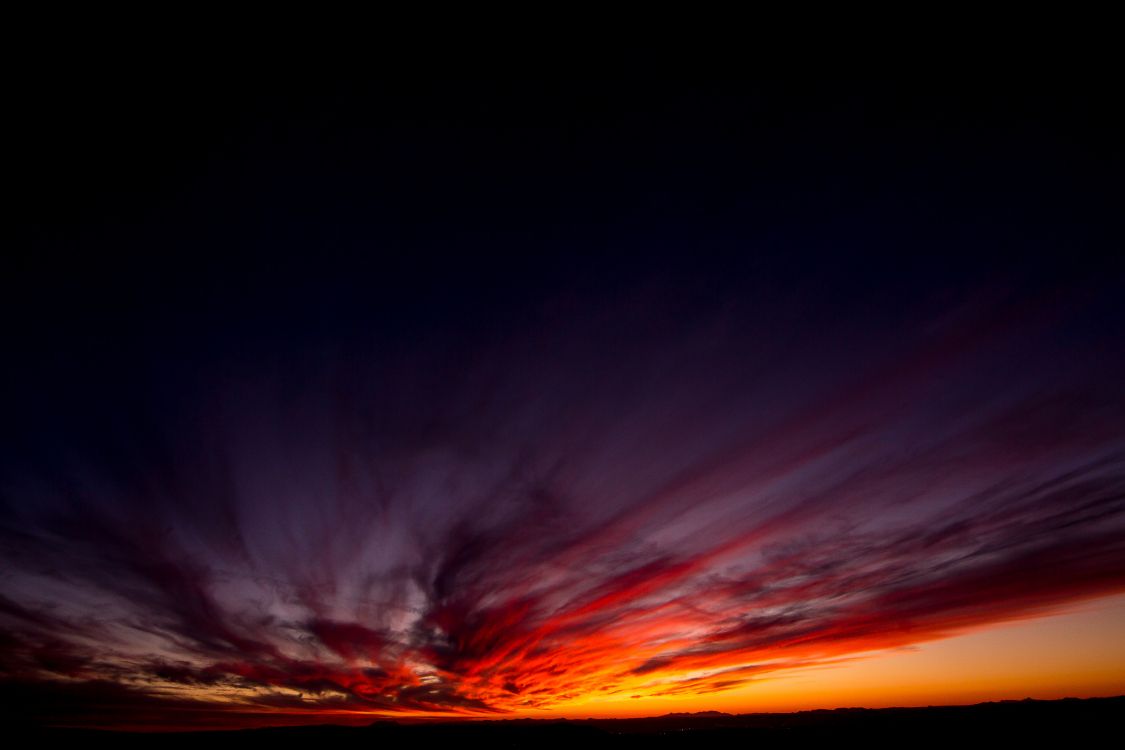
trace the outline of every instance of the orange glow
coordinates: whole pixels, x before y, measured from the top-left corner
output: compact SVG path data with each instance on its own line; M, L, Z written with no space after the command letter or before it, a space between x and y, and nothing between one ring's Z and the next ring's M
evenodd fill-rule
M847 640L834 649L810 644L802 648L787 647L788 659L782 660L778 651L764 652L760 665L723 665L722 659L694 659L689 665L621 678L622 634L611 627L582 641L568 654L578 666L561 673L559 663L545 656L533 657L533 644L522 649L521 673L539 675L539 681L523 693L533 696L537 706L519 705L526 699L496 686L491 663L462 678L462 683L491 703L507 707L509 717L639 717L674 712L717 710L732 713L771 712L852 706L874 707L963 704L994 700L1125 694L1125 594L1092 601L1051 615L1014 620L915 645L900 645L894 637L881 648L874 642ZM660 638L681 629L684 621L656 621L627 633L630 638L647 637L651 646L629 649L629 662L655 656L670 643L684 644ZM404 711L386 715L401 717L449 716L495 718L495 714L463 711ZM386 712L319 711L314 716L335 721L363 721ZM257 713L267 723L287 723L298 718L288 711ZM692 678L693 670L723 670L719 676L708 672ZM528 641L539 643L541 632Z
M994 625L954 637L896 649L886 650L767 675L733 690L713 694L654 697L643 700L597 700L542 715L565 715L569 717L651 716L669 712L716 710L732 713L772 712L853 706L876 707L968 704L983 701L1125 695L1125 596L1118 595L1088 603L1061 614Z

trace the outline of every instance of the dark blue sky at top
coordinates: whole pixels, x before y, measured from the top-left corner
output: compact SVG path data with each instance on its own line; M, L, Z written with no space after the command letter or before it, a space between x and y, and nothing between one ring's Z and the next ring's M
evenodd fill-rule
M16 237L4 286L10 362L5 400L20 435L79 431L90 408L102 431L141 398L174 399L187 370L230 360L283 368L302 352L361 339L387 348L422 338L460 346L532 314L538 302L565 291L594 306L648 283L688 309L698 311L749 295L795 296L817 315L847 314L889 328L920 298L1005 284L1042 296L1061 286L1119 274L1119 116L1097 78L1018 76L858 80L621 77L595 80L410 77L355 82L207 76L119 71L107 76L65 68L18 88Z

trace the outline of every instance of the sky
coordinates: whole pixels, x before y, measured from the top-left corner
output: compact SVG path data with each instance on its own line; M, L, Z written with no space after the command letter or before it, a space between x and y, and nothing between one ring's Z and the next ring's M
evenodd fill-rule
M1121 251L1121 118L1097 78L1053 70L956 80L940 75L898 80L671 75L505 77L486 71L377 72L348 81L311 74L206 76L197 70L77 69L62 63L16 86L14 249L2 282L6 363L0 387L0 702L8 718L44 725L174 729L450 717L650 716L675 711L747 712L1125 694L1125 271Z

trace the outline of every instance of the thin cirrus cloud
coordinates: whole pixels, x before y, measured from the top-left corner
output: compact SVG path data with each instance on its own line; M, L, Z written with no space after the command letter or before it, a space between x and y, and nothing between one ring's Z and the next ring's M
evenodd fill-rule
M694 316L644 298L595 312L560 303L520 328L469 342L425 341L378 356L347 349L306 359L293 372L246 365L204 375L189 397L152 407L162 418L114 425L101 445L65 446L48 471L13 473L4 479L0 619L4 703L40 721L105 726L220 726L360 714L510 715L542 709L565 712L601 700L714 694L766 677L1046 612L1125 587L1125 410L1099 341L1065 344L1080 309L997 299L956 310L919 306L897 324L874 328L796 308L722 310Z

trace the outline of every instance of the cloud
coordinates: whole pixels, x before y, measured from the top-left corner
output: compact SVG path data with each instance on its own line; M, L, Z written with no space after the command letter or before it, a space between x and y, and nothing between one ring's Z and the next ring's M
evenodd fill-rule
M162 405L161 429L116 431L95 454L74 449L46 470L5 477L0 550L6 572L0 583L0 680L6 708L43 722L106 726L215 726L396 713L508 713L599 697L699 695L731 689L775 672L829 663L874 649L899 648L1125 589L1125 406L1106 373L1075 359L1057 369L1037 346L1042 330L1015 313L920 335L903 345L854 335L851 348L814 334L797 350L740 318L671 326L629 315L550 323L528 335L460 347L427 345L385 361L340 356L305 374L219 376L181 409Z

